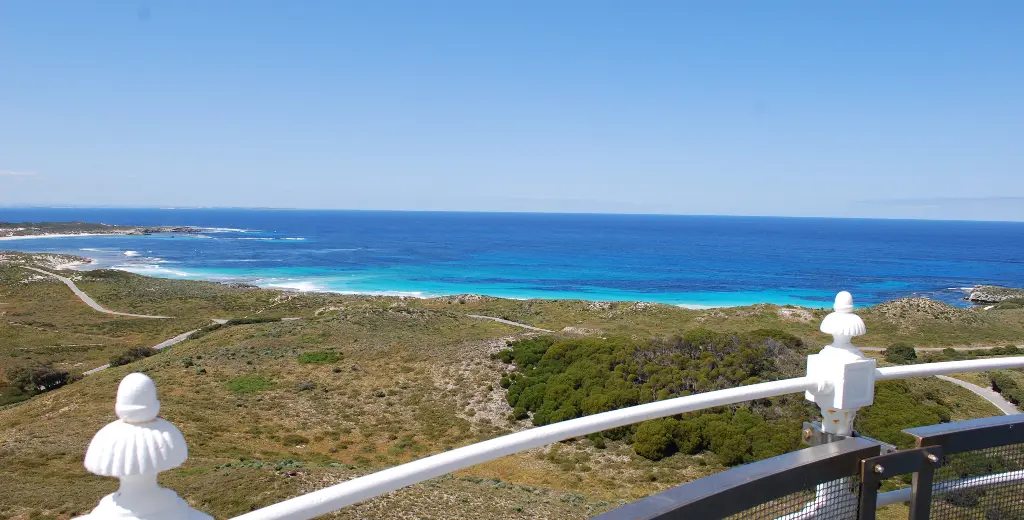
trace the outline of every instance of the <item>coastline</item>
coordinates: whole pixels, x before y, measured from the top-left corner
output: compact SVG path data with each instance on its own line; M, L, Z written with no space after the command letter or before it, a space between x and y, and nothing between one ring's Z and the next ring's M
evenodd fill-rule
M61 266L79 269L114 269L156 278L249 284L268 289L295 292L422 298L475 294L518 300L574 300L596 302L647 302L691 309L729 308L764 303L817 309L827 307L833 295L824 289L840 282L869 305L900 298L927 298L966 308L964 288L979 283L1006 283L1011 280L994 264L989 273L971 264L933 273L894 263L873 269L854 262L814 264L794 268L790 257L758 253L758 234L749 234L742 244L760 262L723 254L710 245L704 249L670 248L655 238L640 240L618 237L644 247L662 245L642 255L592 243L589 224L552 222L576 235L556 234L560 241L553 247L544 227L533 221L492 222L473 228L473 222L448 222L452 218L427 219L424 229L409 231L393 218L365 221L348 217L324 223L321 215L283 223L264 215L197 217L141 214L137 217L75 215L63 222L24 218L24 223L6 223L0 231L31 234L0 237L0 249L91 256L88 264ZM194 225L143 227L131 222L159 222L188 221ZM469 230L439 236L459 223L469 225ZM949 247L942 245L936 253L945 258ZM441 247L440 236L448 236L452 243ZM54 238L50 241L12 242L39 238ZM89 224L111 220L124 224Z
M116 270L150 278L201 281L228 285L241 283L251 285L255 288L280 291L288 293L324 293L357 296L408 298L428 300L458 297L477 298L489 298L524 301L531 300L547 300L554 301L577 300L599 305L607 303L631 303L643 305L662 305L692 310L706 310L768 304L781 306L792 305L799 308L814 309L819 307L791 304L779 304L761 301L724 304L686 303L668 303L660 301L635 299L605 299L578 297L544 297L540 296L528 297L498 295L467 291L454 291L450 293L434 294L421 291L371 290L352 290L330 289L315 285L311 282L284 282L278 281L259 283L250 277L242 277L226 279L218 279L191 274L185 275L160 276L152 273L117 265L104 265L96 258L67 253L86 260L51 265L52 269L79 271L87 271L91 268Z
M70 238L85 237L108 236L134 236L127 233L78 233L74 234L43 234L27 235L5 236L0 237L0 241L9 241L33 239L54 238Z

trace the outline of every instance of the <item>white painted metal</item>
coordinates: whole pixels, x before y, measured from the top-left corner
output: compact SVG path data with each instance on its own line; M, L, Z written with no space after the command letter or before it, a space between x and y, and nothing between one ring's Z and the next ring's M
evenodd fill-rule
M816 488L815 499L807 504L799 511L776 518L775 520L804 520L837 519L844 518L843 513L856 512L858 497L851 492L851 478L844 478L836 481L819 484Z
M300 520L309 519L376 496L493 459L567 439L652 419L752 400L802 392L818 385L807 377L801 377L681 397L588 416L523 431L446 452L368 475L297 497L239 516L235 520L264 520L277 519Z
M118 388L115 410L118 420L107 425L95 435L88 448L84 463L87 470L97 475L118 477L121 483L118 491L104 497L93 511L80 519L171 520L213 520L210 516L192 509L176 493L157 484L158 473L181 465L187 459L187 449L183 436L173 424L157 417L160 407L153 381L143 373L133 373L124 378Z
M865 357L851 341L853 337L866 333L866 327L861 318L853 313L854 304L851 294L845 291L837 294L832 312L823 320L819 330L833 336L833 343L824 347L819 353L808 356L807 376L822 383L819 387L806 392L805 398L816 403L822 411L822 430L827 433L847 436L852 434L853 422L858 409L873 403L876 360Z
M902 378L929 376L966 372L974 372L1003 369L1024 368L1024 356L970 360L930 363L879 368L875 373L876 380L904 379Z

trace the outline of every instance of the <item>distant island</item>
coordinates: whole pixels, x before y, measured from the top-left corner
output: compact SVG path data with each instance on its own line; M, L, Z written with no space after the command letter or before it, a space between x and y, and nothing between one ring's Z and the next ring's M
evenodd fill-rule
M202 229L189 226L128 226L81 222L28 222L18 223L0 222L0 240L39 237L62 237L108 235L147 235L159 233L200 233Z

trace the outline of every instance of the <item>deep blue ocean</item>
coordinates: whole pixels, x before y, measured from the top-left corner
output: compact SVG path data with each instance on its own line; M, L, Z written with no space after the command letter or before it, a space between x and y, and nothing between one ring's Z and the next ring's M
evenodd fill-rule
M1024 287L1024 223L749 217L425 212L202 209L0 209L0 221L82 221L132 225L188 225L206 228L203 234L25 239L0 242L0 250L72 253L96 259L95 267L114 268L152 276L223 281L245 281L266 287L357 293L425 296L470 293L516 298L574 298L596 300L639 300L698 306L744 305L761 302L825 307L839 290L851 290L860 305L906 296L924 296L963 305L964 288L981 283Z

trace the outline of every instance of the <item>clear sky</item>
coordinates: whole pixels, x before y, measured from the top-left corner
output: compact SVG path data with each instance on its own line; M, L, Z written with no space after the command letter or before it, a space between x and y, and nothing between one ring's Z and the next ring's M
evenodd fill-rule
M907 217L1024 220L1024 1L794 2L641 1L447 2L66 1L0 1L0 205L219 206Z

